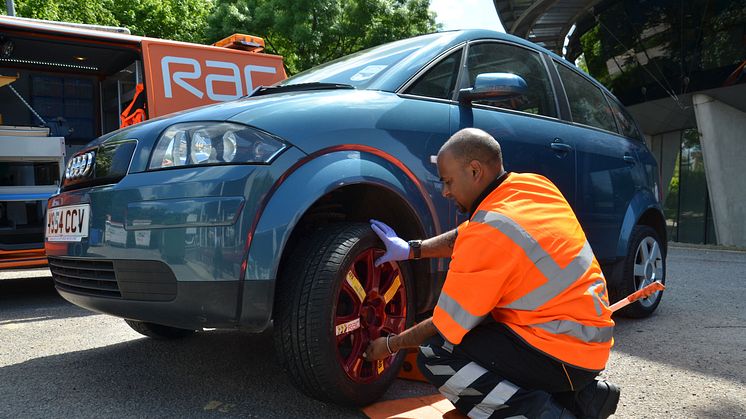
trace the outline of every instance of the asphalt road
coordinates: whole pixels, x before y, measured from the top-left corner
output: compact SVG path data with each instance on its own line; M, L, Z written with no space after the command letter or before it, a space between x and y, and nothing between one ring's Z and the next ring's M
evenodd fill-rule
M140 336L117 318L91 313L67 303L56 294L47 270L0 272L0 418L55 417L95 418L106 417L177 417L346 418L365 417L359 411L319 402L299 393L275 363L270 333L255 335L240 332L208 331L178 342L157 341ZM647 320L617 320L616 342L608 368L603 375L623 387L617 418L723 418L746 417L746 253L683 248L673 248L668 257L668 289L656 314ZM434 393L432 387L399 379L384 397L389 399Z

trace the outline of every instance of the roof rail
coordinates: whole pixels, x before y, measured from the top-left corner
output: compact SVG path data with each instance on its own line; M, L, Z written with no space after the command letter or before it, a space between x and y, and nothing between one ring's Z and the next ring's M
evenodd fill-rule
M82 29L95 30L105 32L118 33L120 34L131 35L129 28L98 25L77 23L46 20L13 16L1 16L5 19L17 20L30 23L38 23Z

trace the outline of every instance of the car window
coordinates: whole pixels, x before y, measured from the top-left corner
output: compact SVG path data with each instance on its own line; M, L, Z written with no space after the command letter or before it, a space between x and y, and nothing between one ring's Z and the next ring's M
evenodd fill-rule
M556 105L548 74L539 53L520 47L502 43L480 43L469 46L467 62L470 87L474 86L477 75L485 73L511 73L522 77L527 84L528 90L527 94L509 99L495 100L483 100L472 102L493 106L552 117L556 117Z
M619 104L614 99L607 96L618 125L620 133L625 136L634 139L641 140L642 138L630 114Z
M611 108L606 100L602 91L592 83L579 74L571 70L565 66L555 62L555 65L558 71L566 92L569 103L573 121L582 124L614 132L618 132L612 113Z
M456 52L452 53L438 63L429 70L412 85L406 92L409 94L428 97L444 99L448 99L452 98L455 88L462 55L462 48Z
M364 88L381 75L400 62L436 40L442 34L430 34L386 44L364 50L315 67L293 76L277 84L281 86L308 83L338 83L351 85L357 88Z

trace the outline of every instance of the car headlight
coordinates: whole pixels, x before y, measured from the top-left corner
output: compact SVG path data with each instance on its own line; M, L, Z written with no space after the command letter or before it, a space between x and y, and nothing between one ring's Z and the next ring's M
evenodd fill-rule
M158 169L200 165L253 163L258 164L268 164L288 146L278 139L262 131L245 125L226 122L191 122L172 125L161 134L157 142L150 160L149 169Z

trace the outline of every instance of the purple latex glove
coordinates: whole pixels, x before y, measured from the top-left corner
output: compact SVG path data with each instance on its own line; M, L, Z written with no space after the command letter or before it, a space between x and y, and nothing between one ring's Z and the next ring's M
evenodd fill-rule
M406 260L409 259L410 247L406 241L398 237L394 230L383 222L371 219L370 221L371 227L385 245L386 249L386 253L375 261L375 266L378 266L386 262Z

